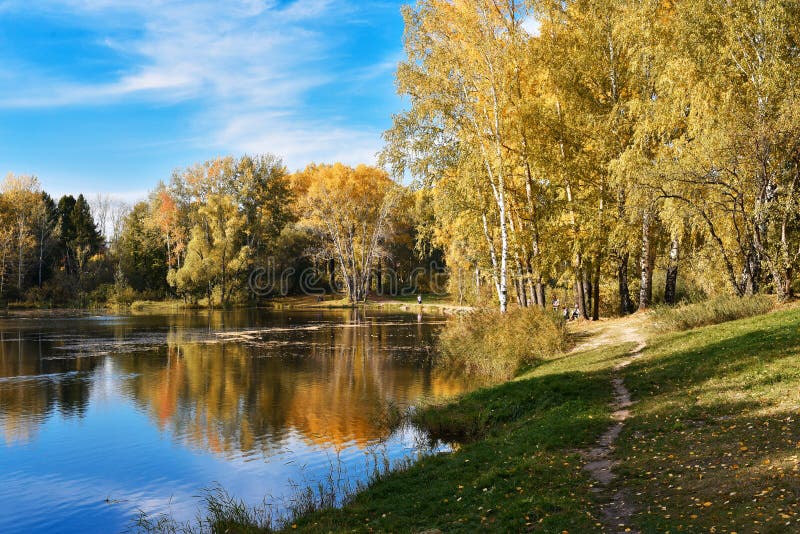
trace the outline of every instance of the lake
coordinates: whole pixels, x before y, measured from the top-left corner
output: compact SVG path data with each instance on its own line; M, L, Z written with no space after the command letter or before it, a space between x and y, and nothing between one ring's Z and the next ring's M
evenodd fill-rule
M0 532L113 532L127 530L140 509L150 514L169 513L178 519L190 519L196 515L203 490L217 485L253 505L268 497L282 503L295 492L292 488L327 478L332 469L343 470L348 478L364 480L374 459L399 460L417 455L423 439L418 430L407 426L388 432L383 415L388 404L402 408L460 393L471 385L431 367L430 358L443 317L350 310L312 311L237 310L182 313L173 315L40 317L0 318Z

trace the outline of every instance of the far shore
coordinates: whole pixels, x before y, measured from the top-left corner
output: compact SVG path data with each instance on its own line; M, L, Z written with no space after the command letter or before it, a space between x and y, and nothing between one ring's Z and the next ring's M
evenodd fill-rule
M0 317L12 318L19 317L66 317L121 313L148 314L171 313L189 311L252 309L299 310L306 309L349 309L353 308L410 312L408 313L429 312L448 314L465 313L475 309L471 306L455 304L448 296L424 295L422 304L417 304L416 295L395 297L372 296L365 302L353 303L337 294L325 294L320 301L319 296L309 295L279 297L256 303L247 303L210 307L204 304L191 304L178 300L150 300L136 301L126 306L109 305L105 306L78 307L62 306L51 307L30 305L13 305L7 308L0 308Z

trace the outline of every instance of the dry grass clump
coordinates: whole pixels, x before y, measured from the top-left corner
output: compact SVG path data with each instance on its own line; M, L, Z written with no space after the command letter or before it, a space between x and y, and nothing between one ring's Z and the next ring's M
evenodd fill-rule
M470 376L483 377L499 380L513 377L520 368L564 351L566 334L563 322L557 315L539 308L520 308L502 314L497 310L482 309L450 319L440 335L441 363L447 367Z
M773 297L765 295L757 295L749 297L723 296L705 301L673 307L662 306L655 308L652 312L653 323L656 329L661 332L689 330L693 328L721 323L768 313L774 308L775 302Z

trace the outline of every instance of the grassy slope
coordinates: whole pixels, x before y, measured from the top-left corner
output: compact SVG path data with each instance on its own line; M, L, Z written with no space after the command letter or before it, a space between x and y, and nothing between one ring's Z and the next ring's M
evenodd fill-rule
M800 324L800 310L789 310L690 331L651 338L643 357L625 369L625 381L638 402L618 442L619 475L638 511L634 524L644 532L787 532L800 530ZM549 362L513 382L471 394L451 405L426 412L425 422L445 434L467 433L479 439L452 454L429 458L374 485L344 509L321 512L298 522L298 529L310 531L422 531L435 528L447 532L520 530L585 532L597 529L597 497L590 492L591 482L581 468L583 462L574 450L590 446L609 423L610 367L631 348L629 344L575 354Z
M790 310L652 339L644 357L626 370L626 381L638 402L620 440L621 473L635 498L640 511L636 521L643 531L705 531L728 532L786 532L800 530L798 457L800 446L800 311Z
M481 438L453 453L424 459L405 471L393 474L357 496L353 502L342 510L328 510L304 519L296 525L302 531L389 531L412 532L436 529L448 532L517 531L532 528L555 532L591 530L597 522L588 479L576 450L591 445L608 425L611 394L609 375L611 364L630 349L628 344L553 360L512 382L470 394L457 403L428 411L425 418L428 423L450 433L480 434Z

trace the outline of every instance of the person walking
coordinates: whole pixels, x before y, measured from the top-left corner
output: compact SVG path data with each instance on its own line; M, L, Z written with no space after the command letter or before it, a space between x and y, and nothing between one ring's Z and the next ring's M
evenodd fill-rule
M560 306L560 302L558 298L559 297L554 297L552 304L554 313L555 312L558 313Z

